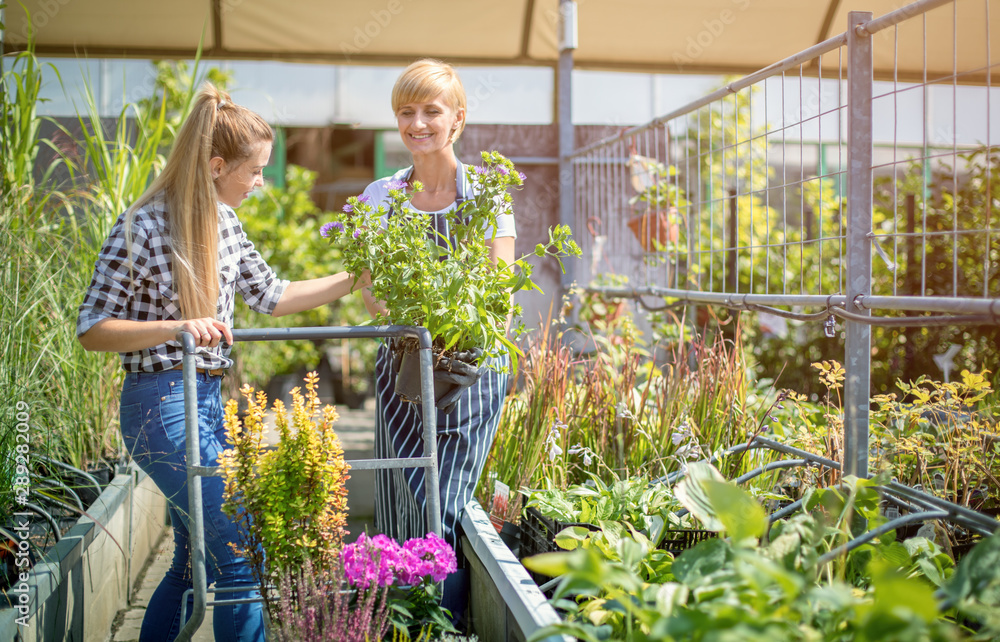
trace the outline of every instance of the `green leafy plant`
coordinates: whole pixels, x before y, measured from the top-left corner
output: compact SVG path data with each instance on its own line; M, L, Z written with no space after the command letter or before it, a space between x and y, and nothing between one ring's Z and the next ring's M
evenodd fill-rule
M326 225L323 230L343 251L345 269L354 274L370 273L372 296L387 303L388 316L381 316L372 322L427 327L440 351L482 349L484 357L495 357L507 351L516 365L517 347L507 335L508 317L520 315L520 306L512 304L512 294L525 289L540 289L531 279L532 265L522 258L494 265L484 237L488 227L495 227L498 214L510 209L512 198L507 190L521 186L524 179L509 160L496 152L482 152L483 165L469 168L468 176L476 196L463 202L460 208L446 215L454 240L442 238L443 247L427 236L431 218L425 215L389 216L387 227L382 229L378 217L388 214L385 205L368 203L358 197L349 198L345 213ZM550 229L548 242L535 246L535 256L560 259L581 254L566 225ZM400 213L413 194L401 183L390 185L391 208ZM520 322L513 333L516 339L524 326ZM419 182L412 189L420 191Z
M773 525L769 534L763 511L746 492L719 477L717 470L695 464L677 490L679 498L705 525L729 535L726 539L708 540L681 554L654 582L644 577L644 564L650 560L651 548L640 538L620 537L612 546L582 545L568 553L551 553L524 560L529 569L561 578L552 603L567 614L564 621L535 633L533 641L558 632L584 640L825 640L834 641L990 639L973 635L950 619L957 613L975 617L990 632L996 621L986 606L996 604L997 566L984 569L963 563L955 573L950 558L930 541L918 537L899 544L890 532L851 551L837 553L835 549L855 535L879 523L877 480L846 479L843 487L812 491L803 512ZM977 555L979 565L995 557L1000 536L993 536ZM939 602L935 590L963 607L958 610ZM591 535L591 541L605 537L605 533Z
M291 422L281 400L275 400L273 408L280 443L272 450L266 449L263 440L267 400L265 394L247 387L242 391L250 408L242 422L238 417L236 400L231 399L224 408L227 439L232 446L219 456L225 482L223 510L243 526L242 551L262 588L270 614L274 616L277 600L273 589L289 572L300 570L307 559L320 574L329 572L337 565L346 523L348 466L343 458L343 451L333 426L338 416L332 405L321 408L316 391L317 377L311 372L306 378L306 396L297 388L292 391Z
M40 90L49 72L59 76L50 65L42 65L35 56L31 36L26 51L5 56L0 97L2 124L0 165L0 252L6 258L0 273L0 321L5 332L0 344L0 379L10 393L0 400L0 513L6 513L9 505L13 442L18 408L30 414L30 455L44 455L84 469L106 457L117 458L120 450L116 419L120 365L111 356L86 353L75 338L76 309L89 279L99 246L91 227L91 192L74 182L56 184L60 169L72 169L67 149L39 136L44 119L38 113ZM40 150L53 151L54 160L42 168ZM31 460L32 474L48 475Z
M963 370L958 381L941 383L922 376L912 383L899 382L903 403L893 394L874 396L875 410L872 415L871 435L880 456L876 465L890 470L903 483L922 486L929 491L961 504L979 509L1000 507L1000 434L997 426L998 412L993 399L995 394L988 379L989 371L974 373Z

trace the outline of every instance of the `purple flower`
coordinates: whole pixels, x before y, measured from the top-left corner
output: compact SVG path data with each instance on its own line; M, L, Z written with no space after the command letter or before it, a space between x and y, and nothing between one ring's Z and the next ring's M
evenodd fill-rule
M387 181L386 186L388 190L399 190L407 188L407 182L400 180L394 180Z
M348 213L352 213L354 210L354 206L351 202L347 202L342 208L343 212ZM370 199L367 195L361 195L355 198L359 204L362 203L366 204L369 203Z
M526 180L526 175L522 172L517 172L518 176L522 182Z
M397 576L400 582L405 585L413 585L418 583L428 576L437 583L443 580L458 567L454 550L442 539L431 532L426 538L416 538L408 540L403 546L400 558L401 564L397 569Z
M353 234L353 238L358 239L361 233L361 230L359 229L357 230L355 230Z
M344 228L342 223L338 221L328 223L324 224L320 229L320 235L325 238L329 237L334 229L342 232Z
M509 171L505 166L501 165L500 164L497 168L498 173L504 176L509 175Z
M342 551L341 556L347 578L352 585L364 589L374 584L380 586L390 586L395 580L402 549L394 540L384 535L377 535L369 540L363 533L354 544L346 545Z
M481 166L475 166L474 165L473 170L477 175L484 175L488 173L488 171L485 167Z

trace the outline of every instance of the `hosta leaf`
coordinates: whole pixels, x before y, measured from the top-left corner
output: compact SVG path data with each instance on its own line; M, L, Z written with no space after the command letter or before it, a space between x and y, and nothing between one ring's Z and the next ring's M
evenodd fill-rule
M573 550L579 547L592 535L592 531L582 526L572 526L564 529L557 534L555 538L555 543L561 548L565 550Z
M718 519L703 482L708 481L724 481L722 475L710 464L697 462L689 465L687 474L682 481L675 486L675 492L679 502L685 508L709 530L719 531L724 529L724 524Z
M551 577L558 577L563 575L569 571L569 555L566 553L545 553L529 557L522 560L523 565L531 571Z
M741 541L749 537L759 538L765 532L767 525L767 515L758 502L745 491L730 482L723 482L711 480L705 480L704 485L715 513L735 542Z

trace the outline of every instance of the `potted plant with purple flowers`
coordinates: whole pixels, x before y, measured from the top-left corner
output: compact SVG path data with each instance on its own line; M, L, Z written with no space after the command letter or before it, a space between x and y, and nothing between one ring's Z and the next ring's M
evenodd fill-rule
M279 588L281 598L277 611L277 624L273 629L278 642L362 642L386 638L391 627L393 640L438 640L444 633L458 633L449 620L447 611L441 608L438 584L456 569L456 557L453 549L442 539L432 533L423 538L413 538L401 545L383 534L369 538L363 533L355 543L344 546L338 565L319 575L312 566L305 566L301 572L284 575Z
M378 316L372 323L423 326L431 332L438 359L458 358L481 363L507 352L514 367L519 353L514 341L525 329L519 321L508 336L508 317L517 317L522 310L512 302L512 294L524 290L541 290L532 279L532 267L527 254L510 263L493 264L486 241L486 231L496 225L498 215L511 209L512 197L509 191L523 186L524 177L510 161L497 152L482 152L482 165L468 168L475 196L447 215L451 238L440 238L441 244L427 236L431 220L427 215L391 216L383 229L379 219L388 213L385 205L369 203L364 197L350 197L343 213L322 227L321 233L342 248L344 269L354 274L370 273L372 296L387 303L387 314ZM549 230L549 242L537 244L532 255L557 259L562 269L562 258L581 254L568 226L559 225ZM400 212L413 195L402 181L390 186L391 210ZM406 371L405 353L413 354L417 347L414 339L412 344L403 343L404 362L401 373ZM417 181L412 187L415 192L422 188Z
M425 538L412 538L401 545L386 535L377 535L370 539L362 534L355 543L345 546L342 558L348 583L357 590L360 600L369 592L385 588L390 623L396 629L414 640L422 634L427 639L435 639L442 633L457 633L449 618L447 611L440 606L440 582L457 569L457 559L454 551L448 543L431 532Z

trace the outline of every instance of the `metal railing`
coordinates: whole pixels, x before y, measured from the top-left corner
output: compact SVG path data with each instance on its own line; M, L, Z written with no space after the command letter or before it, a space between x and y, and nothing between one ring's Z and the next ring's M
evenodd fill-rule
M640 299L647 295L666 298L671 305L707 304L826 323L831 332L838 318L845 323L844 467L847 474L867 476L872 326L1000 324L999 226L991 208L1000 190L990 170L1000 163L990 120L990 1L921 0L874 20L870 12L850 11L845 32L739 80L650 122L573 151L574 229L590 232L578 235L590 273L577 281L589 291ZM902 47L929 49L923 29L926 20L957 20L958 11L983 13L981 34L954 34L951 74L924 73L920 81L874 81L873 59L895 59ZM950 93L951 128L933 130L931 109ZM964 82L980 83L972 91L985 104L979 119L963 116L976 101L958 98ZM917 119L922 141L902 141L899 134ZM887 143L874 154L875 129ZM962 189L967 207L961 212L958 194Z
M425 468L425 487L427 518L430 529L441 537L442 532L437 461L436 414L433 384L432 339L426 328L390 325L366 327L317 327L232 330L234 341L267 341L407 337L417 338L419 344L424 452L423 457L353 460L347 462L354 469ZM199 445L196 372L197 347L192 334L182 331L177 336L184 349L183 366L189 513L189 551L192 570L192 592L194 597L191 618L185 622L176 639L180 642L189 641L202 623L209 603L206 571L203 506L200 477L219 475L219 467L201 465ZM211 604L240 603L263 599L214 600ZM187 592L181 601L186 612Z

